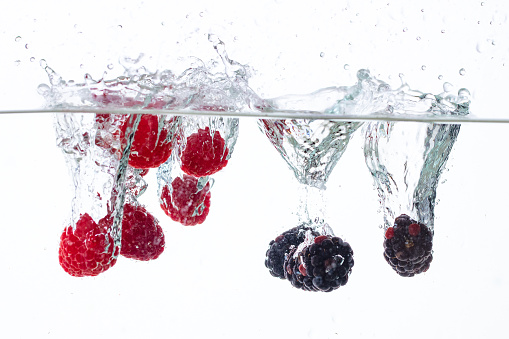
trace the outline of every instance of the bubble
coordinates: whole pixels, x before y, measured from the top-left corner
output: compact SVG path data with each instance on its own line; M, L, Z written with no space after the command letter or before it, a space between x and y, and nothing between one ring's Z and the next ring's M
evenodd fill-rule
M422 9L421 8L421 12L424 12L426 10Z
M322 59L325 55L325 53L323 52L322 53L321 51L320 56Z
M35 57L31 57L29 60L31 61L29 62L34 62L35 61Z
M350 69L350 65L349 64L345 64L344 67L345 70L349 70Z
M452 91L453 85L451 83L447 82L446 82L443 84L443 88L444 92L448 92Z
M112 70L114 67L112 63L111 63L107 65L107 68L110 70Z
M15 36L15 41L17 42L21 41L22 37L21 36L17 36L16 38Z
M480 5L483 6L486 4L483 2L482 1Z
M403 32L407 32L408 30L407 26L406 28L405 26L403 29Z
M445 29L442 29L441 32L443 35L445 33Z
M39 64L42 68L46 68L47 67L47 63L45 59L41 59L39 63Z
M201 17L205 16L204 15L204 12L200 12L199 15Z
M84 64L80 64L79 68L80 66L80 69L82 69L84 68Z
M438 78L438 80L442 80L443 79L443 75L439 75Z
M421 71L422 69L423 71L426 70L426 65L422 65L421 67Z
M421 39L420 35L419 37L418 35L416 38L417 41L420 41Z
M462 67L459 71L459 73L462 77L463 76L466 74L466 70L463 68Z

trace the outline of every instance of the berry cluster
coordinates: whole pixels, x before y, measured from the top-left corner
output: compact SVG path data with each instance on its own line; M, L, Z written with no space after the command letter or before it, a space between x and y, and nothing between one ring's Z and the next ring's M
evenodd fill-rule
M312 232L313 236L318 236L318 234L309 227L299 226L284 232L269 243L269 248L266 253L265 266L268 268L271 275L281 279L285 279L285 276L283 267L285 259L293 248L295 248L305 240L307 230L308 231Z
M428 271L432 258L432 246L433 234L427 226L412 219L407 215L403 214L396 218L393 227L389 227L385 232L384 247L384 257L391 267L401 276L408 277Z
M354 263L352 250L349 244L345 242L340 238L328 235L320 235L310 227L300 226L285 232L269 243L269 248L266 254L265 265L269 270L270 274L275 277L289 280L294 287L307 291L317 291L330 292L346 284ZM312 237L312 242L303 246L304 241L309 241Z

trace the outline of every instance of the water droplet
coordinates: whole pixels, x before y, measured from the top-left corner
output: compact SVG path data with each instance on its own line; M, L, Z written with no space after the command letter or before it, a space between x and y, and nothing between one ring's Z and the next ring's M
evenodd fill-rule
M112 65L111 63L107 65L107 67L110 71L111 70L114 68L113 63Z
M350 65L349 64L345 64L344 67L345 70L349 70L350 69Z
M202 12L200 12L199 15L201 17L203 17L204 13Z
M445 33L445 29L442 29L441 32L443 35Z
M320 58L321 56L323 58L325 55L324 51L323 53L322 51L320 54Z
M360 80L362 80L370 78L370 74L369 70L365 69L360 69L357 73L357 78Z
M403 73L399 73L399 75L398 75L400 79L403 79L404 78L404 74Z
M28 49L29 48L28 44L25 44L25 49Z
M32 62L36 61L35 60L35 57L31 57L30 60Z
M403 29L403 32L407 32L408 30L407 26L406 28L405 26Z
M483 2L481 2L481 6L484 6L486 4Z
M45 59L41 59L39 63L39 64L42 68L46 68L47 67L47 63Z
M50 87L48 85L44 84L40 84L37 88L37 92L41 95L45 95L43 94L47 92L50 91Z
M463 68L462 67L459 71L459 73L462 77L463 76L466 74L466 70Z
M416 38L417 41L420 41L421 39L420 35L419 37L418 35Z
M451 83L447 82L446 82L443 84L443 88L444 92L448 92L452 91L453 85Z
M84 67L84 65L82 64L80 64L80 69L83 69Z
M471 94L469 90L465 88L460 88L462 89L458 90L458 97L470 97Z
M424 12L424 9L421 9L421 12Z
M422 65L421 67L421 71L422 69L423 71L426 70L426 65Z
M443 75L439 75L438 78L438 80L442 80L443 79Z
M19 66L21 62L21 60L17 59L19 60L15 60L14 62L16 66Z
M15 39L16 43L17 42L21 41L22 37L21 36L17 36Z
M119 24L117 27L121 29L123 28L123 26Z

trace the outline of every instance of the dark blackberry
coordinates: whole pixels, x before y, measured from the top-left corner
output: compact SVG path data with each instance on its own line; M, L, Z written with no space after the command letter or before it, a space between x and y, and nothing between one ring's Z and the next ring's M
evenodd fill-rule
M311 231L315 237L319 235L309 227L301 225L284 232L269 243L269 248L266 253L265 266L268 268L271 275L281 279L285 279L283 267L286 255L288 254L292 246L296 247L305 240L306 232Z
M293 248L288 255L288 260L285 261L284 266L285 277L291 282L294 287L308 291L317 291L330 292L344 285L348 282L348 278L354 265L353 255L353 251L350 245L338 237L334 237L329 236L319 236L315 238L314 243L306 246L295 256L297 248Z
M432 258L432 244L433 234L427 226L412 219L407 215L403 214L396 218L393 227L388 228L385 234L384 247L384 257L389 264L400 276L409 277L428 271Z

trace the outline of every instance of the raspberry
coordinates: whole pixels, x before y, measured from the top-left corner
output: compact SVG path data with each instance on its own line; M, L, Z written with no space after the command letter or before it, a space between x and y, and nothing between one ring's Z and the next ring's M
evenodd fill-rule
M181 155L181 168L186 174L198 177L208 176L217 172L226 166L228 162L227 158L229 150L225 145L225 141L220 134L219 131L215 131L213 138L211 137L209 126L204 129L199 129L197 133L191 134L187 139L186 147Z
M141 205L135 206L125 203L122 224L122 242L120 254L128 258L145 261L156 259L164 251L165 241L163 231L155 218Z
M80 277L87 276L95 276L107 270L116 263L118 252L113 253L114 244L112 235L108 232L111 225L111 217L106 217L102 219L97 223L85 212L76 223L76 228L74 232L72 226L69 226L62 232L59 249L59 260L60 264L65 271L72 276Z
M284 263L284 269L285 277L291 282L294 287L308 291L317 291L330 292L344 285L348 282L348 278L354 265L353 252L350 245L339 237L325 236L319 236L320 240L304 247L298 254L295 246L289 253Z
M169 128L165 126L159 131L159 117L156 115L143 114L138 125L131 148L129 159L129 165L135 168L141 169L156 168L166 161L170 157L172 150L172 141L168 140ZM128 125L126 121L122 127L121 140L124 140L126 131Z
M281 279L285 279L285 276L283 267L285 259L288 254L293 247L296 247L305 240L306 232L311 231L311 227L298 226L284 232L269 243L269 248L266 253L265 266L268 268L271 275ZM318 236L317 232L312 232L314 236Z
M411 277L417 274L425 272L429 269L430 264L432 260L432 242L433 236L430 230L427 226L412 219L408 216L403 214L395 219L394 227L390 227L386 232L384 243L384 257L389 264L400 276Z
M204 188L198 191L198 179L184 174L183 178L177 177L171 182L172 190L171 195L168 184L164 186L161 193L160 202L161 207L168 216L173 220L179 222L185 226L191 226L203 223L209 212L211 192L209 192L211 183L207 183Z

